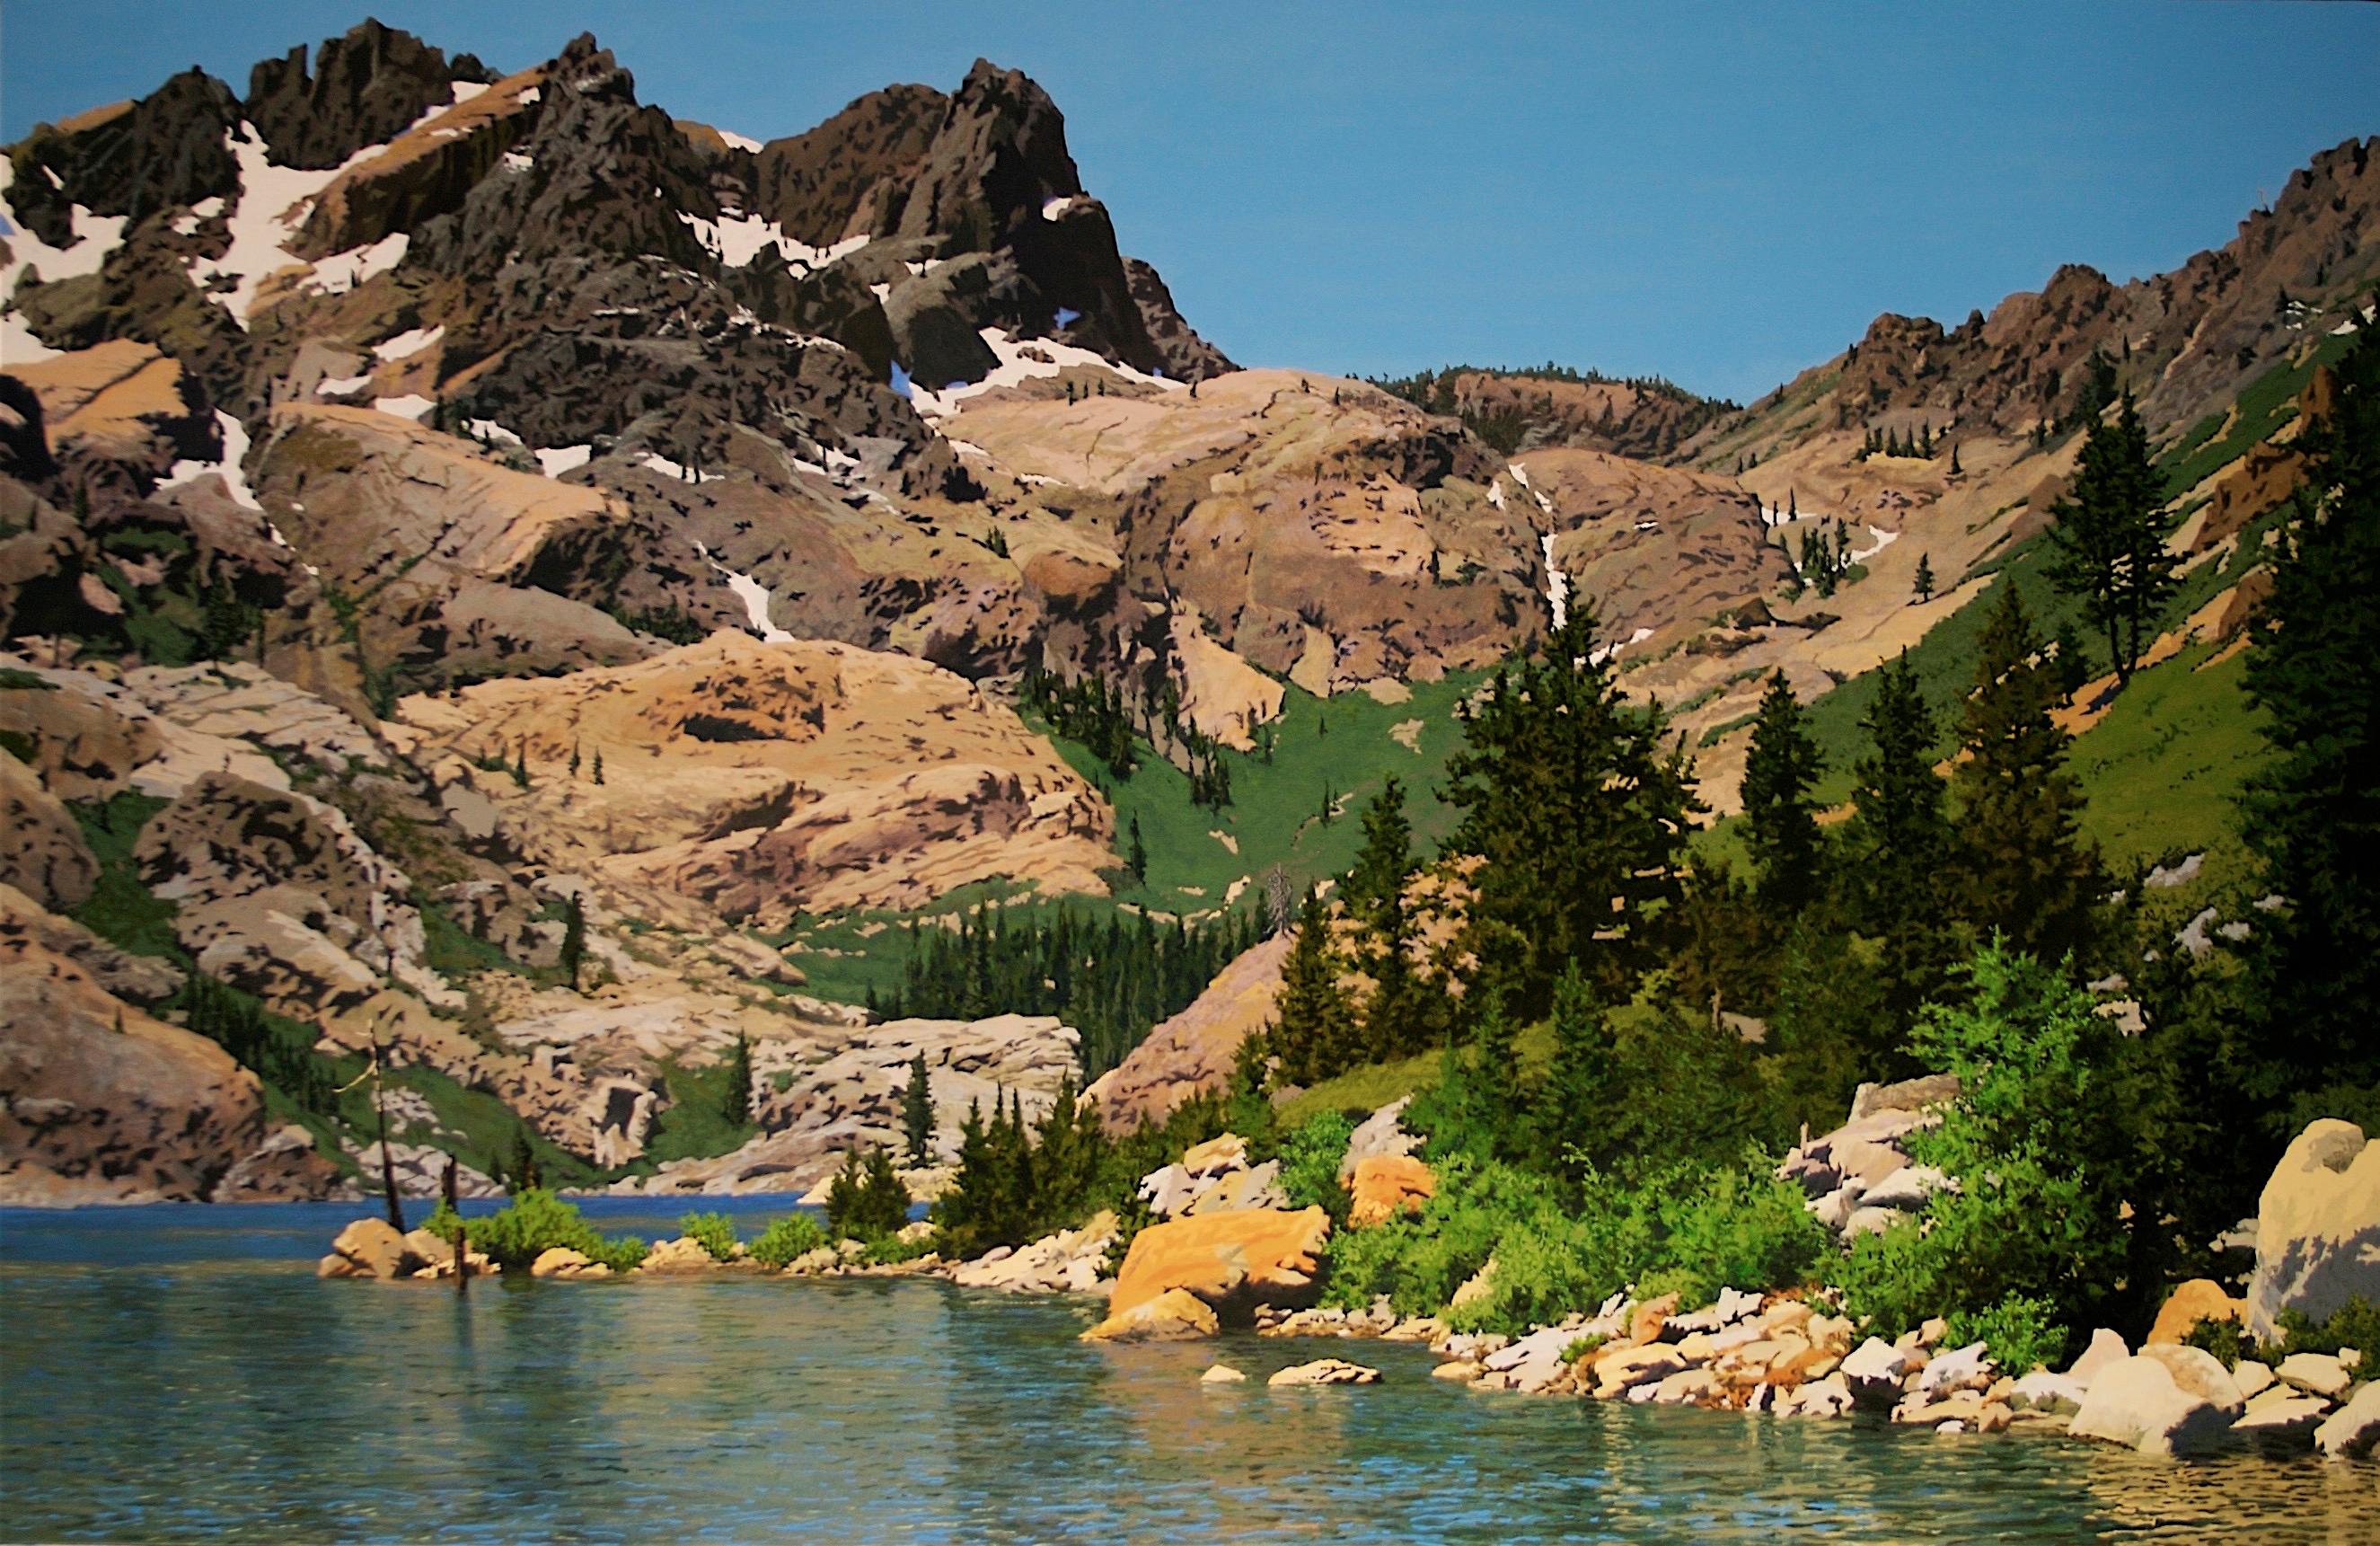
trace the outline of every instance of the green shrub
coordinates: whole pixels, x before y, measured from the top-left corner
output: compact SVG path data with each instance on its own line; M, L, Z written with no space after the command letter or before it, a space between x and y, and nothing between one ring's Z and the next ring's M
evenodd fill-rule
M1349 1201L1347 1190L1340 1185L1338 1175L1355 1125L1343 1114L1332 1112L1317 1114L1288 1134L1279 1148L1281 1187L1292 1209L1322 1206L1337 1226L1344 1226Z
M857 1150L847 1152L845 1165L831 1185L826 1210L829 1233L835 1238L856 1238L868 1243L898 1232L905 1223L912 1200L884 1150L873 1147L863 1159Z
M1600 1349L1605 1344L1607 1339L1600 1335L1587 1335L1575 1338L1564 1345L1560 1358L1566 1365Z
M771 1271L782 1271L795 1260L829 1244L824 1232L816 1220L807 1213L795 1212L776 1219L747 1248L750 1258Z
M931 1237L905 1240L893 1234L880 1236L868 1244L862 1260L868 1265L887 1265L913 1260L930 1253L935 1248Z
M2253 1357L2257 1350L2254 1341L2240 1322L2228 1317L2203 1317L2192 1323L2183 1337L2183 1344L2209 1353L2222 1362L2227 1369L2234 1369L2242 1357Z
M647 1248L644 1242L632 1236L607 1238L598 1233L575 1205L540 1187L518 1191L505 1209L471 1225L471 1241L503 1269L526 1268L549 1248L577 1249L589 1260L625 1272L642 1262Z
M1925 1238L1915 1220L1902 1220L1881 1231L1864 1233L1853 1241L1851 1250L1836 1261L1828 1280L1841 1292L1845 1311L1874 1333L1889 1340L1915 1328L1937 1311L1946 1267L1944 1253L1937 1245Z
M1644 1274L1633 1285L1633 1296L1640 1300L1654 1300L1674 1293L1678 1296L1678 1309L1687 1311L1701 1309L1714 1301L1717 1294L1707 1274L1694 1269L1671 1266L1658 1269Z
M2053 1307L2045 1299L2013 1293L1983 1310L1958 1310L1947 1317L1949 1345L1960 1347L1981 1340L1996 1364L2005 1373L2018 1376L2058 1359L2068 1340L2067 1329L2055 1322Z
M452 1246L462 1223L460 1217L447 1204L442 1196L430 1217L422 1226L426 1231Z
M1712 1302L1723 1287L1760 1292L1805 1283L1828 1243L1826 1232L1806 1209L1801 1187L1774 1178L1772 1161L1755 1152L1739 1170L1712 1170L1696 1178L1681 1176L1666 1184L1675 1196L1660 1211L1664 1237L1661 1253L1670 1272L1691 1278L1692 1292L1681 1284L1682 1301L1696 1307Z
M2380 1307L2360 1295L2351 1296L2333 1316L2321 1323L2311 1322L2300 1310L2283 1309L2277 1319L2283 1336L2281 1350L2284 1355L2301 1352L2336 1353L2346 1348L2355 1348L2363 1354L2364 1363L2358 1372L2368 1378L2375 1373L2374 1359L2380 1359Z
M737 1243L736 1233L732 1220L718 1212L688 1212L681 1217L679 1223L682 1235L694 1240L715 1260L725 1261L734 1259Z

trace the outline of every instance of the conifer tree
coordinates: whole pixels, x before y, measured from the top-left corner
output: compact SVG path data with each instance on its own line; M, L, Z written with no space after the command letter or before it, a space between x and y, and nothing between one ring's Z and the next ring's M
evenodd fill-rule
M594 754L592 770L593 783L600 786L605 783L602 752L599 749Z
M1998 931L2010 948L2051 964L2091 944L2100 905L2109 886L2097 850L2077 830L2083 799L2065 764L2071 737L2050 718L2060 689L2050 669L2037 658L2040 644L2016 586L2005 583L1983 637L1975 687L1961 708L1960 739L1966 755L1953 772L1963 918L1984 937Z
M1650 958L1658 942L1657 910L1678 900L1688 817L1702 807L1694 799L1682 746L1671 743L1662 712L1626 700L1610 666L1594 647L1594 608L1581 603L1551 636L1546 655L1500 675L1464 719L1466 748L1450 762L1446 799L1463 813L1452 846L1484 859L1473 879L1478 894L1470 924L1475 945L1488 945L1481 931L1493 930L1516 956L1516 1014L1540 1011L1558 964L1575 959L1601 992L1617 996Z
M560 963L574 992L578 990L585 951L585 920L582 898L575 891L566 900L564 938L560 949Z
M1148 857L1138 816L1135 812L1130 821L1127 868L1135 882L1146 881Z
M2127 393L2115 420L2105 420L2093 414L2072 488L2052 510L2058 521L2051 533L2058 555L2049 573L2060 590L2082 601L2105 638L2119 684L2127 684L2156 633L2166 603L2175 588L2174 561L2166 547L2162 513L2164 482L2150 461L2147 434Z
M2071 702L2076 694L2089 682L2091 674L2088 654L2081 635L2070 620L2061 623L2053 643L2056 669L2063 701Z
M1936 769L1937 722L1905 651L1878 674L1877 691L1861 723L1870 749L1853 766L1853 815L1844 829L1845 874L1851 878L1855 926L1881 943L1880 971L1895 1033L1905 1029L1918 1007L1941 988L1950 958L1950 944L1941 920L1942 870L1950 849L1950 834L1945 812L1946 782Z
M1805 714L1780 671L1773 673L1755 718L1742 790L1748 845L1755 869L1756 892L1764 907L1775 912L1799 911L1818 891L1821 845L1812 792L1824 771L1824 760L1807 728Z
M1555 984L1551 1004L1553 1058L1540 1099L1540 1121L1551 1155L1564 1171L1574 1175L1583 1163L1601 1163L1606 1158L1604 1126L1609 1104L1619 1094L1619 1072L1614 1040L1601 1004L1575 963L1569 963Z
M1949 476L1955 478L1961 476L1962 470L1961 466L1958 446L1954 444L1951 448L1949 470Z
M934 1118L929 1079L924 1053L921 1050L913 1062L903 1099L902 1113L907 1159L912 1167L925 1165L929 1158Z
M1269 1044L1281 1058L1282 1077L1294 1083L1307 1085L1338 1071L1356 1041L1353 1015L1338 980L1342 963L1331 941L1330 922L1318 895L1310 889L1305 897L1296 937L1283 968L1283 983L1274 1019L1266 1033Z
M1913 588L1921 602L1930 602L1937 583L1935 575L1930 565L1930 554L1921 554L1920 562L1912 581Z
M529 778L526 764L526 745L525 740L516 749L516 759L510 770L511 776L518 788L525 790L529 787Z
M2380 1104L2380 1040L2372 1033L2373 1006L2380 1001L2380 347L2367 327L2334 371L2334 401L2327 418L2300 437L2308 466L2247 667L2249 695L2268 718L2267 738L2277 754L2250 785L2244 833L2286 906L2255 923L2263 938L2252 952L2253 1018L2265 1033L2268 1083L2361 1090L2322 1114L2372 1118Z
M1380 1059L1423 1051L1437 1040L1442 995L1415 979L1411 959L1417 929L1406 902L1405 888L1415 869L1401 781L1391 775L1363 817L1365 844L1341 891L1349 913L1363 930L1366 953L1361 964L1374 980L1374 990L1365 1008L1363 1057Z
M581 767L581 756L579 744L574 739L568 763L568 775L575 780L579 774Z
M753 1072L748 1038L739 1030L728 1065L725 1088L722 1099L722 1117L730 1126L738 1127L750 1126L753 1119L751 1094Z

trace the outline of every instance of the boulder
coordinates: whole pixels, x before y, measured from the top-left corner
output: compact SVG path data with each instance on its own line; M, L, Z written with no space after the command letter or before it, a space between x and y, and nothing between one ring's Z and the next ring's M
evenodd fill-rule
M33 771L6 750L0 750L0 882L14 887L47 908L72 908L87 901L99 879L99 865L70 810L44 786Z
M2264 1188L2258 1209L2254 1268L2247 1293L2247 1325L2259 1341L2277 1340L2280 1312L2292 1309L2316 1322L2325 1321L2355 1295L2380 1304L2380 1150L2354 1124L2324 1118L2310 1125L2293 1140Z
M1838 1372L1852 1392L1864 1398L1898 1397L1903 1381L1916 1364L1908 1352L1872 1335L1844 1358Z
M1339 1180L1342 1186L1350 1185L1357 1166L1366 1159L1376 1157L1396 1157L1411 1155L1421 1141L1402 1129L1400 1119L1412 1100L1408 1095L1373 1112L1352 1133L1339 1170Z
M1283 1369L1274 1373L1268 1381L1268 1385L1277 1387L1377 1383L1380 1377L1378 1369L1333 1358L1325 1358Z
M2187 1281L2178 1285L2167 1298L2146 1339L2146 1345L2178 1345L2184 1342L2192 1329L2202 1320L2239 1322L2245 1307L2213 1281L2202 1278Z
M2015 1381L2009 1398L2010 1404L2016 1408L2047 1412L2078 1410L2090 1390L2087 1383L2071 1376L2053 1373L2046 1370L2035 1370Z
M2101 1327L2095 1331L2091 1341L2083 1353L2078 1357L2066 1371L2067 1376L2086 1387L2105 1369L2131 1357L2131 1349L2119 1334Z
M1906 1211L1920 1208L1929 1196L1952 1185L1945 1173L1933 1166L1903 1164L1870 1187L1862 1199L1862 1206Z
M2328 1458L2350 1458L2370 1453L2380 1441L2380 1382L2362 1382L2350 1401L2317 1426L2314 1436L2315 1446Z
M1203 1384L1218 1384L1245 1382L1247 1377L1242 1370L1224 1365L1217 1364L1208 1368L1202 1374L1199 1382Z
M332 1252L318 1264L318 1277L344 1276L372 1277L389 1281L408 1276L428 1263L407 1245L407 1237L382 1218L363 1218L347 1224L334 1240Z
M1569 1345L1578 1340L1579 1333L1571 1328L1546 1329L1515 1341L1481 1360L1484 1373L1480 1383L1529 1393L1542 1390L1565 1371L1567 1364L1563 1356Z
M598 1279L612 1276L612 1269L606 1264L593 1261L576 1249L557 1247L549 1248L535 1259L529 1269L532 1278L559 1278L568 1280Z
M1106 1342L1164 1341L1194 1340L1216 1335L1220 1327L1215 1312L1198 1297L1181 1288L1171 1288L1118 1310L1083 1334L1082 1340Z
M2234 1382L2243 1396L2252 1401L2258 1395L2276 1382L2277 1377L2270 1366L2258 1360L2242 1358L2232 1370Z
M1481 1364L1468 1360L1458 1359L1438 1365L1432 1371L1432 1378L1451 1382L1470 1383L1477 1382L1484 1372Z
M1658 1344L1607 1348L1591 1363L1597 1395L1607 1399L1642 1386L1655 1383L1685 1368L1686 1360L1677 1348Z
M1182 1167L1193 1179L1207 1180L1232 1172L1247 1168L1248 1150L1246 1139L1229 1132L1192 1147L1183 1155Z
M2178 1456L2207 1453L2221 1446L2246 1405L2228 1373L2213 1356L2192 1347L2160 1345L2105 1369L2094 1381L2069 1430L2072 1435L2122 1444L2147 1455Z
M1840 1370L1822 1379L1805 1383L1779 1397L1776 1408L1779 1414L1828 1418L1844 1417L1854 1406L1852 1392Z
M1935 1394L1986 1390L1994 1382L1995 1370L1985 1343L1978 1342L1932 1358L1919 1375L1919 1392Z
M1402 1213L1417 1211L1435 1192L1435 1177L1427 1166L1416 1157L1377 1155L1360 1160L1353 1172L1348 1222L1351 1227L1365 1227L1381 1223Z
M2352 1380L2337 1357L2308 1352L2289 1355L2274 1370L2280 1382L2307 1394L2335 1400L2344 1394Z
M1258 1303L1310 1302L1318 1254L1330 1234L1329 1216L1318 1206L1300 1211L1254 1209L1205 1214L1150 1225L1136 1235L1118 1274L1111 1304L1119 1314L1172 1289L1185 1289L1216 1309L1244 1312Z
M1285 1207L1288 1199L1279 1182L1280 1162L1276 1160L1250 1169L1231 1170L1203 1184L1183 1211L1188 1215L1196 1215L1252 1209L1277 1209Z
M2253 1406L2234 1424L2233 1432L2244 1437L2301 1443L2318 1428L2333 1404L2316 1396L2292 1395Z

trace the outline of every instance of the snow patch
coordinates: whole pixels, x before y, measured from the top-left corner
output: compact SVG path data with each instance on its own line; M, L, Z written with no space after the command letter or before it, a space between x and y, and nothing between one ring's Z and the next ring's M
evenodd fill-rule
M722 129L717 131L724 143L732 149L757 153L763 149L762 143L747 137Z
M13 176L8 159L0 156L0 205L5 205L9 218L0 227L9 251L0 269L0 364L27 364L55 357L56 351L39 342L11 300L21 279L31 270L46 282L97 274L108 254L120 243L127 217L93 215L87 208L77 204L69 209L71 237L63 248L52 248L22 225L6 196Z
M490 89L487 83L457 80L452 84L452 102L454 105L459 105L475 98Z
M952 383L938 393L912 384L911 397L921 414L929 418L952 414L965 398L997 388L1015 386L1029 379L1053 377L1069 367L1091 368L1169 392L1187 391L1186 385L1115 363L1092 351L1046 339L1018 340L999 328L984 328L978 334L1001 363L978 382Z
M468 420L466 427L472 435L486 440L517 445L524 444L518 435L495 420L483 419Z
M371 405L374 410L418 421L436 405L432 399L414 393L398 396L376 398Z
M410 358L435 345L443 338L443 325L425 329L413 329L374 346L373 354L382 361L393 361Z
M1866 548L1852 552L1845 556L1851 563L1863 563L1877 554L1899 539L1901 533L1895 531L1889 531L1869 525L1866 529L1875 540L1874 544Z
M1502 491L1500 479L1491 479L1487 496L1489 502L1500 510L1506 509L1506 501Z
M1541 553L1548 578L1546 593L1554 627L1560 628L1566 622L1570 590L1569 577L1556 566L1554 555L1554 535L1547 534L1541 538Z
M649 451L638 453L631 464L642 466L676 481L696 483L721 481L724 475L720 473L690 472L687 469L669 458Z
M545 475L550 478L558 478L587 464L591 455L591 444L578 444L565 447L539 449L533 453Z
M318 383L315 389L316 396L324 397L344 396L362 390L370 381L370 376L367 374L350 377L326 378Z
M157 486L159 493L181 487L208 476L219 477L235 505L259 515L271 542L285 550L291 546L272 518L266 514L245 478L243 462L251 444L243 424L230 413L218 409L215 416L222 449L221 458L212 461L179 460L171 467ZM317 566L301 561L301 566L310 576L320 575Z
M813 272L867 245L869 238L865 235L849 237L826 249L814 248L787 234L778 224L759 215L722 211L719 220L712 221L681 212L678 218L695 233L698 240L728 267L744 267L761 252L772 249L787 262Z
M1061 220L1076 208L1087 204L1089 201L1086 195L1062 195L1046 200L1041 209L1042 218L1046 221L1055 222Z
M702 556L725 578L730 589L743 603L750 627L766 643L794 642L795 636L772 624L768 610L770 596L768 590L749 575L730 569L712 556L707 546L698 542L696 545Z
M1508 469L1517 484L1525 489L1530 487L1529 479L1522 463L1514 462L1510 464Z
M534 157L523 152L509 151L501 155L500 164L505 170L516 173L526 173L535 166Z

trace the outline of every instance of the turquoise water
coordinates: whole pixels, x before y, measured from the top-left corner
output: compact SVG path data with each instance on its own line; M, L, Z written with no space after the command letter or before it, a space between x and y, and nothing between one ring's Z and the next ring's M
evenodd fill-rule
M1219 1344L1108 1350L1076 1344L1088 1306L967 1294L929 1282L721 1280L580 1284L480 1283L461 1301L446 1287L314 1279L310 1264L355 1204L0 1212L0 1534L11 1540L1111 1540L1774 1541L2380 1541L2380 1468L2258 1460L2178 1467L2049 1438L1945 1439L1904 1430L1471 1393L1429 1380L1427 1352L1395 1345L1225 1338ZM1261 1382L1274 1368L1330 1353L1383 1369L1374 1388L1270 1392ZM670 1233L676 1210L609 1199L589 1205L607 1229ZM1253 1376L1245 1386L1200 1387L1196 1375L1218 1355ZM730 1202L747 1236L780 1209Z

